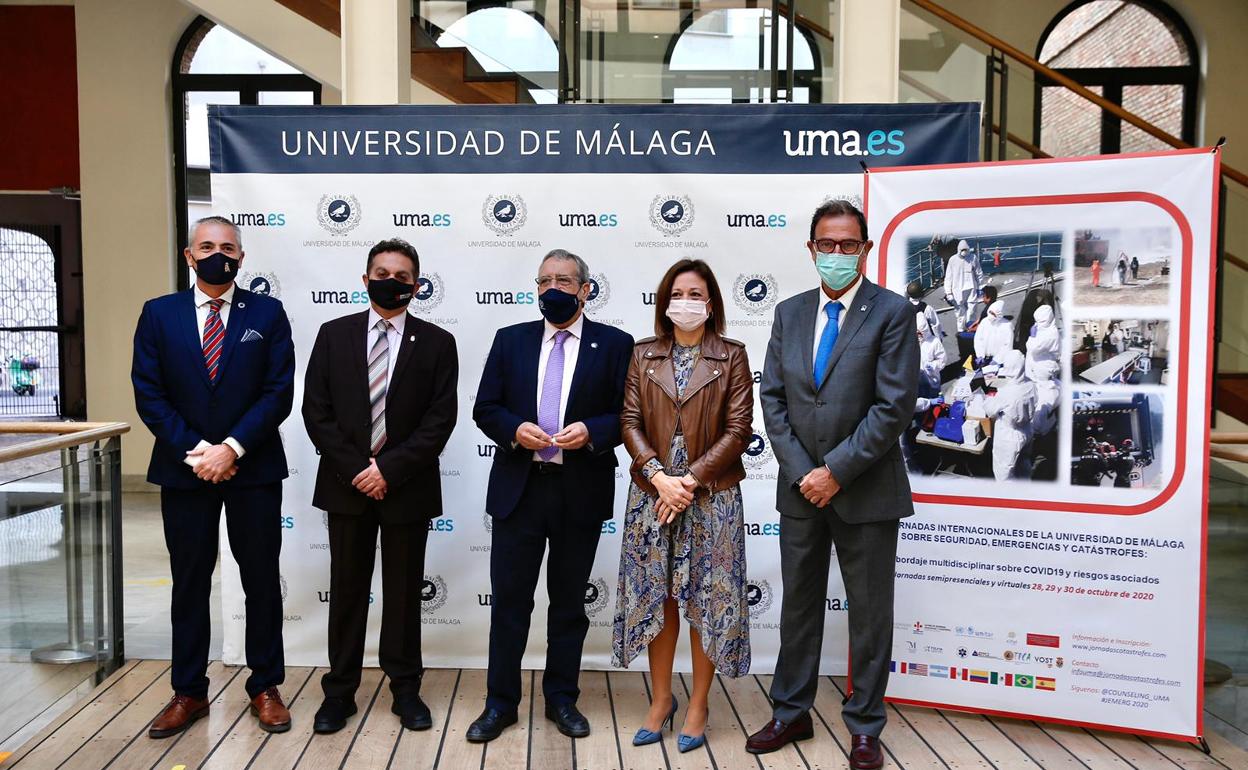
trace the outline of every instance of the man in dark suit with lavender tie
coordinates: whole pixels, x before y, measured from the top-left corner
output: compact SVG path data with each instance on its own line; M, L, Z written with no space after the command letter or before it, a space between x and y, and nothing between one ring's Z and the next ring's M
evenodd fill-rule
M580 257L558 248L544 256L536 280L543 319L511 326L498 330L479 385L473 416L480 429L497 444L487 493L486 510L493 518L491 558L492 606L486 707L467 732L468 741L487 743L516 721L521 692L521 667L542 559L549 543L547 659L542 682L547 715L566 736L588 736L591 726L576 707L582 647L589 623L584 610L585 587L593 564L602 522L613 517L616 446L621 443L619 419L633 338L622 331L586 318L582 310L591 288L588 267Z

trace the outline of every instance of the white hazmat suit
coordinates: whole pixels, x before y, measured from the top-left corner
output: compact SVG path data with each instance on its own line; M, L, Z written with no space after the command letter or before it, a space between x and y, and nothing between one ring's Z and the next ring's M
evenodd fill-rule
M1060 372L1059 361L1040 361L1035 365L1033 378L1037 396L1034 423L1034 436L1038 438L1048 434L1057 427L1057 410L1061 395L1060 384L1056 381Z
M1002 369L999 376L1003 379L994 395L985 399L985 410L993 422L993 471L996 481L1030 478L1030 463L1027 452L1032 439L1037 397L1036 387L1025 378L1023 353L1011 349L1000 358Z
M976 358L980 360L991 357L995 363L1000 363L1000 356L1013 349L1013 325L1004 315L1004 301L998 300L989 306L987 315L977 327L974 337L974 350Z
M935 335L923 314L916 314L916 324L920 345L919 395L928 398L939 395L941 380L941 373L946 364L946 351L943 342Z
M958 246L958 252L948 260L944 281L944 294L954 307L957 327L957 331L965 331L973 321L973 311L984 282L982 268L977 254L970 249L969 243L965 240L960 240Z
M1041 305L1034 311L1034 319L1036 328L1035 335L1028 338L1026 345L1026 363L1025 368L1028 378L1034 381L1039 379L1036 375L1036 364L1040 362L1057 361L1060 353L1060 334L1055 324L1053 308L1048 305Z

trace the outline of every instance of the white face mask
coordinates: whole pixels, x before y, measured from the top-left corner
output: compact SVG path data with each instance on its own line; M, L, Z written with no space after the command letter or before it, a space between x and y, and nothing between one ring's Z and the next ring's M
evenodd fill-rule
M691 332L702 326L709 316L707 302L698 300L672 299L665 315L680 329L687 332Z

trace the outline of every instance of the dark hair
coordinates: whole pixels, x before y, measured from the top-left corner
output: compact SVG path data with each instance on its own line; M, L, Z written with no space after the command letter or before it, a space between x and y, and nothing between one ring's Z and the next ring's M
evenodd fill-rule
M989 284L984 286L981 292L985 298L990 298L995 301L998 297L998 288L994 285Z
M397 238L381 240L369 250L366 266L366 273L371 271L371 267L375 256L381 253L390 252L399 253L407 257L413 265L414 276L418 276L420 271L419 258L415 248L405 240Z
M922 282L916 279L911 281L907 284L906 291L907 295L911 298L917 299L921 299L925 291Z
M858 208L848 201L837 199L829 199L820 205L815 211L811 219L809 239L815 241L815 230L820 221L828 217L851 216L856 219L860 228L861 238L864 242L869 239L867 226L864 214Z
M655 295L655 320L654 327L656 335L661 337L674 335L674 323L665 315L671 303L671 294L675 280L680 275L687 272L694 272L706 282L710 303L710 316L707 321L707 328L722 337L726 328L723 298L711 267L703 260L693 260L685 258L678 261L670 267L661 280Z

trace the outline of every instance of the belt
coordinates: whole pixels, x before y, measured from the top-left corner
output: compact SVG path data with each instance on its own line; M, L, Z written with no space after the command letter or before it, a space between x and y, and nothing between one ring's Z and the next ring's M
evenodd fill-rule
M540 475L558 474L563 472L564 468L562 464L542 461L544 462L532 462L532 471Z

